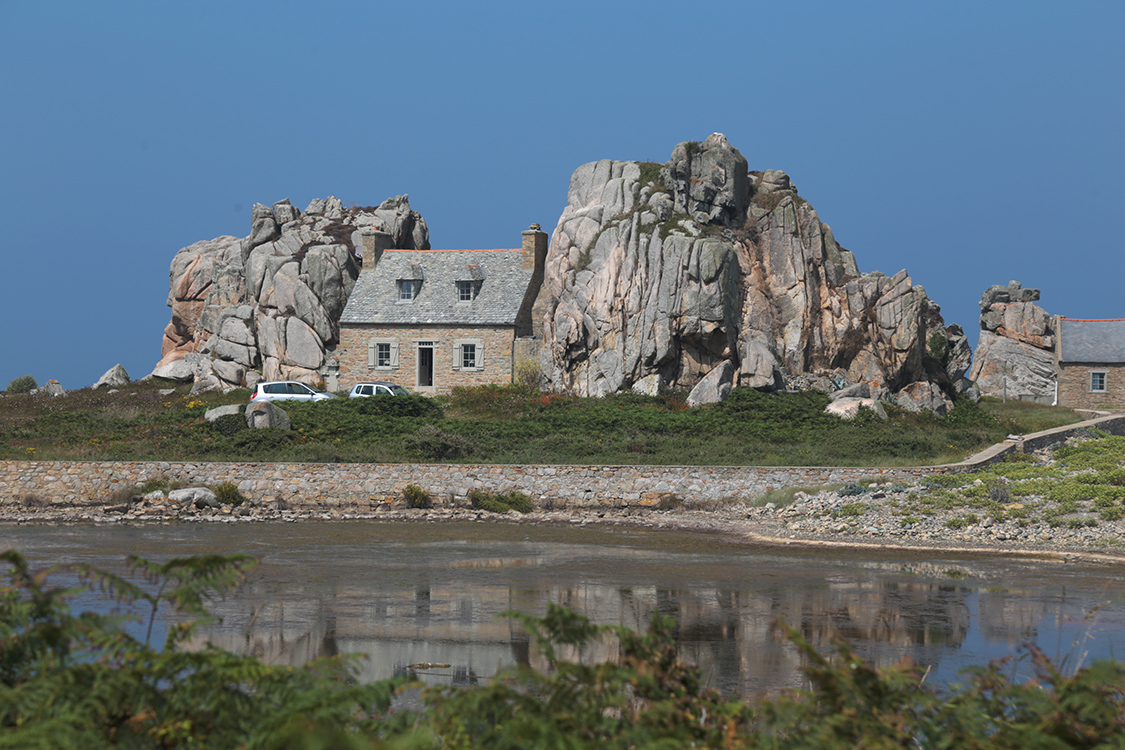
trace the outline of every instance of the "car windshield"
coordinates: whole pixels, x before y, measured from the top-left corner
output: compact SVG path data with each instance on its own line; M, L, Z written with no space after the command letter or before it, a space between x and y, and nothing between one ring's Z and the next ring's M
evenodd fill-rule
M404 396L411 395L410 392L401 386L397 385L390 386L393 393L397 396Z

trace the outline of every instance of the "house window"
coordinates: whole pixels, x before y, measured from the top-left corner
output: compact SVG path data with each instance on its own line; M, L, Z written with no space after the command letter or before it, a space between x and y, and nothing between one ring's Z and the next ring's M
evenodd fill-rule
M453 365L453 370L470 371L478 371L483 369L483 352L482 341L475 339L455 341L455 345Z
M398 368L398 345L396 339L373 339L368 342L368 349L367 366L369 370L390 370Z
M391 346L389 343L381 342L376 344L376 368L385 368L391 366Z
M412 279L400 279L398 282L399 291L398 302L411 302L416 298L420 281Z
M1090 371L1090 392L1106 392L1107 388L1107 371Z
M470 302L475 298L475 291L473 281L457 281L458 300L461 302Z

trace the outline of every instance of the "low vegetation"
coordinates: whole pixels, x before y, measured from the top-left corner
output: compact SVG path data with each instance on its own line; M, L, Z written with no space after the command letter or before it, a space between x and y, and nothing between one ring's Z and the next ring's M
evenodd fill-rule
M67 588L50 586L47 571L35 572L17 552L0 554L5 580L0 589L0 747L163 748L399 748L458 750L462 748L588 749L701 747L746 750L753 748L1024 748L1119 747L1125 739L1125 666L1111 660L1061 669L1034 647L1024 651L1034 677L1016 683L1010 660L966 670L963 682L948 688L931 686L921 668L907 661L886 669L873 668L844 643L832 654L820 654L793 628L777 623L800 652L808 687L747 703L710 689L702 672L677 654L672 621L656 613L644 635L620 626L600 626L569 610L551 604L542 618L509 611L512 627L528 633L539 669L517 665L478 685L423 687L410 672L388 681L358 684L356 656L323 657L300 668L268 665L254 656L228 652L194 638L208 620L207 601L235 590L255 561L244 555L191 557L158 563L130 556L130 574L117 575L82 566L76 572L83 585ZM143 637L119 618L83 609L99 592L142 618ZM608 642L616 656L603 662L584 658L584 646ZM171 622L162 647L153 643L153 625L159 619ZM409 702L395 699L410 690Z
M780 488L753 500L753 505L789 506L799 498L812 497L814 508L810 515L823 519L866 518L865 523L875 522L890 514L905 528L927 523L956 531L979 525L1025 529L1033 526L1076 529L1095 528L1104 523L1125 519L1125 436L1109 436L1097 431L1083 430L1065 442L1032 454L1015 453L976 472L933 475L914 485L882 483ZM1122 546L1116 527L1110 527L1100 542L1107 546Z
M6 389L6 393L11 394L26 394L39 386L34 377L30 375L23 375L17 377L10 381Z
M822 413L829 396L819 392L764 394L751 389L736 389L723 404L687 409L681 392L651 398L629 393L603 398L580 398L544 393L524 385L465 388L439 398L385 396L311 403L281 402L294 429L247 429L238 414L209 422L202 418L208 407L249 401L247 391L191 396L186 385L171 391L151 383L134 383L116 392L86 389L55 399L42 395L8 395L0 399L0 458L59 460L231 460L333 462L437 462L688 465L904 466L959 461L1012 433L1023 433L1080 420L1073 411L1012 402L960 400L950 415L912 414L888 405L889 420L880 420L868 411L850 422Z

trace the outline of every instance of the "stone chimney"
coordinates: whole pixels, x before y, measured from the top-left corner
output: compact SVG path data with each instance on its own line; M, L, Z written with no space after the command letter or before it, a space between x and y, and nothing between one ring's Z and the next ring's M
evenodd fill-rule
M530 225L529 229L522 232L522 250L523 256L522 267L526 269L541 269L545 260L548 244L548 238L546 233L542 231L539 224L535 223Z
M377 264L384 250L394 247L394 237L389 233L373 229L365 229L362 234L362 263L361 270L373 270Z

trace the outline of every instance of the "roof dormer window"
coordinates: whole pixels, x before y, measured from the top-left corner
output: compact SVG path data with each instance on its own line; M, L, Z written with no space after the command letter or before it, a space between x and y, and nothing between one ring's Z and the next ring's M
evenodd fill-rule
M412 279L400 279L398 282L398 302L412 302L416 298L420 281Z
M414 301L419 294L421 285L424 279L424 273L421 265L417 264L411 264L408 271L401 277L397 280L398 288L398 302L403 303L409 303Z
M464 303L473 301L477 296L484 278L484 274L480 265L468 265L459 275L456 280L457 292L457 297L458 301Z

